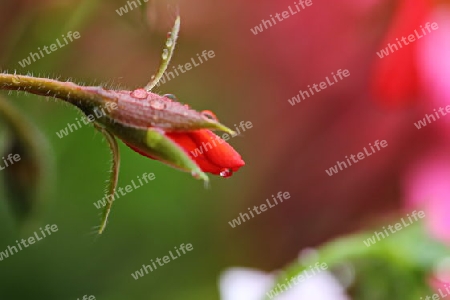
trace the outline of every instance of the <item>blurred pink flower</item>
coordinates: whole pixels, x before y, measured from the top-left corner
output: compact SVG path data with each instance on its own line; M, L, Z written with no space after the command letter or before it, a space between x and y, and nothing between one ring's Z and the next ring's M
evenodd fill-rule
M433 32L418 44L418 52L417 61L420 77L421 87L426 97L425 102L430 112L434 109L450 105L450 87L449 83L450 73L450 61L449 57L450 49L450 6L439 6L428 15L427 20L438 24L439 29ZM444 118L435 124L443 128L448 132L450 129L450 117Z
M448 143L439 142L434 148L426 153L407 170L404 182L405 198L407 205L420 206L426 213L426 223L431 235L441 241L450 242L450 201L450 147ZM416 62L419 72L421 89L424 96L424 114L434 114L433 110L450 105L450 86L447 81L450 76L450 60L448 56L450 49L450 11L448 7L442 6L436 6L426 18L427 21L438 23L440 28L418 43ZM439 139L447 138L450 128L450 116L442 116L425 129L430 133L434 129L438 134Z
M408 206L419 207L425 211L425 221L432 236L438 239L450 242L450 219L448 216L450 212L450 178L450 161L449 152L443 149L431 151L422 157L407 170L404 179L405 200Z

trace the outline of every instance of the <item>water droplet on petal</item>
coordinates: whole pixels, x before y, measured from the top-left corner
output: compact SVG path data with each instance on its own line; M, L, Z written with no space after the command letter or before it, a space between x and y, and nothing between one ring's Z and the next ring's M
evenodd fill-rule
M164 49L162 54L162 58L163 60L167 60L168 59L169 53L168 49Z
M158 100L152 100L150 103L150 105L153 109L160 110L164 109L165 108L165 104L162 101Z
M170 48L170 46L171 48L173 44L173 40L170 38L168 38L166 42L166 47Z
M130 95L135 98L140 99L146 99L148 95L146 90L144 89L137 89L133 91Z
M226 178L231 177L233 175L233 171L230 169L225 169L220 172L220 176Z
M174 101L178 101L178 100L175 95L171 94L165 94L162 96L170 99Z
M202 115L211 120L219 121L218 120L218 119L215 114L208 110L205 110L201 112Z

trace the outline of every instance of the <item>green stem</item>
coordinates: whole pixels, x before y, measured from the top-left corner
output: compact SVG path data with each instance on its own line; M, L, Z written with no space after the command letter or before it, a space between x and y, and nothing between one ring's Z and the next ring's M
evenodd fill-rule
M74 105L81 109L86 107L101 106L105 105L105 99L99 94L104 90L100 87L83 87L71 82L63 82L46 78L39 78L30 76L18 75L14 74L0 73L0 90L12 90L23 91L38 95L58 98Z
M100 234L102 234L107 224L107 222L111 209L114 199L118 181L120 162L119 148L116 140L113 134L112 134L106 129L101 126L101 125L94 123L95 128L102 133L106 139L109 145L112 155L111 175L108 188L108 194L109 198L107 198L106 205L103 212L100 226L98 232Z
M149 92L153 89L153 87L157 85L160 80L163 76L168 66L173 55L178 36L180 28L180 16L177 16L176 20L171 32L167 39L165 46L166 46L163 51L161 64L158 71L156 75L152 76L151 81L143 88Z

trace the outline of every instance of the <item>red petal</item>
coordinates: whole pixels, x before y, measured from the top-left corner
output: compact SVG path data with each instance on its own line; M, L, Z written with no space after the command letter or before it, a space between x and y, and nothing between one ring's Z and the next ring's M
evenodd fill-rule
M198 131L182 132L172 132L166 133L167 137L168 137L182 148L192 158L202 171L218 175L223 171L228 170L235 172L245 164L241 157L229 144L209 130L196 130ZM138 148L129 144L124 141L126 145L136 152L144 156L157 160L157 159Z
M240 156L229 144L209 130L196 130L198 131L182 132L173 132L167 133L167 136L183 148L189 155L199 166L203 171L218 175L223 171L228 169L234 172L239 170L245 163Z

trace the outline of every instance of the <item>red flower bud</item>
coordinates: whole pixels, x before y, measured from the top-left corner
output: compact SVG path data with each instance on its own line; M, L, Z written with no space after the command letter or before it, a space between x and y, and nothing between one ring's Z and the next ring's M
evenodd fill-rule
M238 171L240 167L244 166L245 164L240 155L226 142L210 130L196 130L198 131L182 132L170 132L166 135L184 150L190 157L199 166L202 171L225 177L231 176L233 172ZM150 155L145 153L135 148L130 146L135 151L143 155L155 159Z
M207 128L224 130L231 133L231 131L222 125L209 113L200 113L167 97L151 93L141 89L133 91L124 91L114 92L119 96L117 101L118 109L110 112L109 117L114 119L115 124L119 123L123 125L138 128L156 128L161 130L163 134L183 150L196 164L202 171L225 177L229 177L236 171L245 164L240 155L226 142ZM156 160L161 160L145 145L140 145L128 140L128 136L124 136L120 139L132 149L140 154ZM180 167L175 164L165 161L176 167Z

